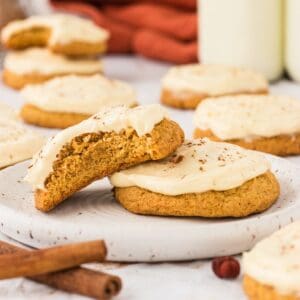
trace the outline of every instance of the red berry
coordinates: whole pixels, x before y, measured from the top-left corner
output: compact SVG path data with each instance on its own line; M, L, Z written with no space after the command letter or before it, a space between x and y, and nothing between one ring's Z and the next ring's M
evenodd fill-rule
M240 265L238 261L233 257L227 256L223 256L225 257L218 257L213 259L212 263L212 267L213 271L217 277L224 279L233 279L239 276L240 272Z

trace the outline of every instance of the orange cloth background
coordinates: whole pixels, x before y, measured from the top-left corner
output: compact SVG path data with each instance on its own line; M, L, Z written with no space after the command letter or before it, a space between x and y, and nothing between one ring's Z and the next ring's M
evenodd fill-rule
M197 61L197 27L196 0L149 0L135 1L117 0L111 1L99 0L90 1L52 0L51 2L54 8L58 10L62 10L86 16L90 18L97 24L105 28L110 31L111 37L109 41L109 53L128 53L133 52L151 58L180 64L183 63L189 63Z

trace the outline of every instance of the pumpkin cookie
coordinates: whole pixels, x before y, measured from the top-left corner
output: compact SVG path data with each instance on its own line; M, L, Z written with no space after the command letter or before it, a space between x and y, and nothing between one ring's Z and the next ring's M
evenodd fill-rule
M83 75L90 75L98 73L102 73L102 65L100 61L96 59L92 59L82 58L74 59L50 52L49 50L40 48L32 48L21 51L15 51L7 54L4 61L3 79L6 84L18 90L28 84L33 84L40 83L55 77L72 74Z
M287 226L261 241L256 244L252 250L243 254L243 267L245 275L243 281L244 290L250 300L264 300L268 299L285 300L299 300L300 298L300 238L300 222L298 221Z
M31 158L35 153L39 151L44 141L43 137L33 131L26 128L22 125L15 121L7 119L0 118L0 169L14 164L21 161Z
M242 96L232 96L207 99L198 105L194 120L196 127L194 138L205 137L218 141L224 141L235 144L249 149L261 151L282 156L300 154L300 101L289 97L281 96L262 95L252 96L240 95Z
M83 77L74 75L56 78L41 84L31 85L26 86L21 92L21 94L25 100L25 103L21 110L21 116L25 122L43 127L60 128L65 128L76 124L96 113L105 107L110 106L125 105L131 107L138 105L135 92L131 86L124 82L108 79L98 74L96 75Z
M53 52L66 55L94 55L104 53L107 47L107 41L109 37L109 33L105 30L94 24L89 20L81 18L76 16L60 14L52 14L54 15L42 16L33 16L24 20L19 20L11 22L3 28L1 36L2 42L7 48L18 50L30 47L38 47L43 46L47 47Z
M157 104L129 109L124 106L120 106L103 110L90 118L74 126L68 128L60 132L46 143L38 155L36 155L25 179L32 185L35 192L35 203L37 208L43 211L49 211L65 199L94 181L126 168L148 160L156 160L166 157L182 144L184 134L180 127L174 122L169 120L164 109Z
M161 102L172 107L186 109L195 109L198 104L206 98L211 97L217 97L226 95L249 94L264 94L268 93L268 81L261 75L249 70L226 66L214 65L190 64L171 68L167 74L163 77L162 82Z
M110 178L111 182L115 187L115 198L129 211L140 214L172 216L231 217L242 217L263 211L270 207L276 200L279 194L279 185L275 177L270 171L269 163L263 155L257 152L247 150L231 144L210 141L209 139L200 139L191 141L187 141L172 155L165 159L155 162L148 162L114 174Z

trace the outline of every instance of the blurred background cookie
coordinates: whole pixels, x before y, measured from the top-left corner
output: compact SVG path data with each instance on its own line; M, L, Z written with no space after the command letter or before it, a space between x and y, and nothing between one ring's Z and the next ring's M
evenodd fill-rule
M207 99L200 103L195 113L194 121L196 128L193 136L197 138L206 136L213 140L224 141L242 146L243 147L282 156L300 154L300 101L286 96L256 95L256 96L241 95Z
M100 75L87 76L83 76L70 75L53 79L41 84L26 86L20 93L26 101L21 110L21 116L25 122L43 127L60 128L65 128L80 122L108 106L125 105L131 107L137 105L137 98L134 89L128 84L121 81L108 79Z
M162 103L172 107L186 109L194 109L203 99L210 97L217 97L226 95L247 94L264 94L268 93L268 82L261 74L248 70L229 66L215 65L192 64L190 65L184 65L171 68L161 80L162 87L161 94L161 101Z
M107 41L109 37L109 33L98 26L94 25L92 21L75 16L63 14L53 14L55 15L39 16L33 16L23 20L19 20L11 22L2 29L1 36L2 42L7 48L16 50L23 49L30 47L47 47L53 52L66 55L93 55L105 53L107 46Z
M46 49L40 48L29 48L24 50L11 52L6 55L4 62L3 79L5 83L11 87L18 89L22 88L27 84L41 83L54 77L71 74L84 75L90 75L98 73L102 73L102 64L98 59L82 58L73 59L68 57L53 53Z
M41 147L44 142L44 138L40 135L33 131L26 128L21 124L16 122L16 121L0 118L0 168L3 168L24 160L31 158L35 153L39 151Z
M17 113L13 108L6 104L2 102L0 102L0 119L4 119L15 120L15 121L19 120L19 117Z

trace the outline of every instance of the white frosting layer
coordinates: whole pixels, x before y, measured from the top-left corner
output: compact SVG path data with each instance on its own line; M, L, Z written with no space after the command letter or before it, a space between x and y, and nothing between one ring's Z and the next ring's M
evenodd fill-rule
M34 157L32 166L29 170L25 180L31 184L36 189L43 189L45 180L52 171L52 165L63 146L65 145L77 136L87 133L108 132L120 132L122 129L131 128L135 129L138 135L141 136L151 132L155 125L167 117L167 113L163 107L156 104L136 107L131 109L124 106L120 106L104 109L88 119L76 125L61 131L47 142L39 153Z
M90 59L84 58L72 59L65 56L53 53L46 49L40 48L30 48L20 51L15 51L9 52L5 58L4 63L4 68L9 71L18 74L30 74L34 73L46 75L79 74L85 74L102 73L102 65L100 61L96 59Z
M30 85L25 87L21 92L27 103L31 104L43 110L53 112L64 112L86 114L90 114L91 115L96 113L106 106L110 106L123 105L132 106L137 103L136 93L132 87L126 83L116 80L111 80L99 75L83 77L72 75L68 76L60 77L51 80L39 85Z
M200 103L196 109L194 121L197 128L204 130L210 130L219 138L223 140L238 139L243 139L259 137L270 137L282 134L294 134L300 132L300 101L286 96L276 96L258 95L256 96L232 96L207 99Z
M95 25L92 21L71 15L61 14L53 14L55 15L41 16L33 16L23 20L14 21L8 24L2 31L2 40L5 42L15 35L27 30L31 30L37 28L49 28L51 31L49 43L50 45L61 44L66 44L74 42L81 42L98 43L105 42L109 37L109 32Z
M117 187L125 187L136 186L154 192L167 195L177 195L191 193L199 193L212 190L219 191L226 190L240 186L247 181L264 173L270 168L269 163L263 155L257 152L244 149L235 145L217 142L213 142L205 138L191 141L187 141L172 155L164 160L158 161L148 162L114 174L110 178L112 184Z
M243 258L243 265L244 273L248 275L263 284L272 286L281 294L295 295L300 297L300 220L287 226L256 244L250 252L244 253Z
M193 93L210 96L216 96L233 93L246 92L254 92L268 89L268 84L265 78L259 74L249 70L219 65L210 65L193 64L189 65L179 66L171 68L167 74L163 77L162 82L163 88L179 94Z
M9 106L2 102L0 102L0 118L2 119L17 120L19 119L17 114L15 110Z
M42 146L44 139L38 134L26 128L19 123L11 120L5 119L0 118L0 168L11 165L20 161L31 158L35 153L39 151Z

